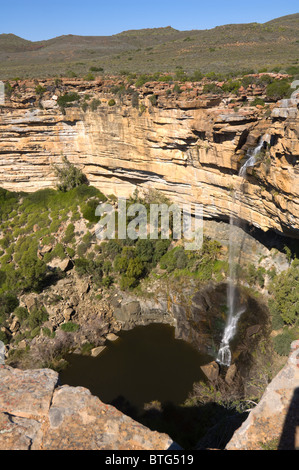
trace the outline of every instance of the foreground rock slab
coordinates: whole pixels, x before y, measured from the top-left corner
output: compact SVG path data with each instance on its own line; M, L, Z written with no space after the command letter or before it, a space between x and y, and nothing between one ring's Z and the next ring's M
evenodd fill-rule
M113 407L105 404L98 398L92 395L89 390L82 387L58 386L59 375L50 369L23 371L2 365L0 369L0 450L166 450L170 448L178 448L168 435L155 432L136 422Z
M235 433L233 437L226 447L226 450L262 450L270 447L279 450L299 450L299 360L299 341L295 341L292 345L292 353L290 354L288 362L268 386L260 402L250 413L247 419Z

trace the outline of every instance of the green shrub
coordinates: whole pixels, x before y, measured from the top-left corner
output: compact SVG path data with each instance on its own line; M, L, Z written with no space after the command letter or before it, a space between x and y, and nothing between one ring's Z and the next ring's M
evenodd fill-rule
M90 355L91 351L95 346L94 344L90 343L84 343L81 348L81 355Z
M104 68L99 66L91 66L89 70L92 72L104 72Z
M79 186L87 183L87 179L85 175L81 171L68 161L67 157L63 157L62 161L64 161L62 167L54 166L56 176L59 181L57 186L60 191L65 192L69 191Z
M126 273L129 278L134 278L137 280L141 278L143 274L144 270L144 266L141 259L137 257L129 260L128 267Z
M139 239L136 244L136 254L137 256L142 262L147 263L151 263L153 259L154 253L154 245L152 241L147 239L143 240L144 239Z
M5 272L0 270L0 289L4 283L6 279L6 274ZM2 253L3 255L3 252Z
M162 240L162 239L156 241L154 247L153 261L155 264L160 261L160 260L162 257L168 250L171 243L170 240Z
M57 243L55 247L51 253L50 254L50 259L57 258L61 258L59 259L64 260L66 257L65 250L64 252L64 247L61 243Z
M67 93L58 97L57 102L60 107L64 109L66 107L67 107L76 102L79 101L80 97L77 93Z
M173 88L173 92L177 94L183 93L182 92L182 91L179 85L177 84L175 84Z
M253 106L258 106L256 105L265 106L265 101L262 99L258 97L256 97L252 103Z
M33 330L32 330L30 335L31 339L32 339L39 335L40 334L40 330L41 330L40 326L35 327Z
M104 260L103 264L102 265L102 269L104 274L108 275L111 272L112 268L112 264L110 260Z
M71 248L72 247L67 247L66 250L69 257L72 258L74 257L76 253L75 249Z
M89 246L89 245L85 243L82 243L78 245L77 250L77 255L81 258L83 257L87 250Z
M93 199L92 199L81 205L81 211L84 218L85 219L92 223L97 223L99 220L99 216L96 215L96 210L100 202L99 200Z
M290 348L291 344L294 339L290 330L286 329L280 334L273 338L273 345L276 352L281 356L288 356L290 353Z
M291 92L291 88L289 83L287 80L283 79L281 80L277 80L272 83L269 84L266 89L266 94L269 100L270 99L275 101L281 99L290 97Z
M108 106L112 107L116 105L116 103L114 99L110 99L108 102Z
M224 92L222 88L218 86L214 83L207 83L209 84L205 84L203 88L203 93L208 94L210 93L215 94L222 94Z
M43 335L47 337L52 337L53 339L53 336L54 338L53 333L55 334L55 332L52 333L50 329L47 327L43 327L45 328L42 328Z
M228 93L232 93L236 94L240 88L241 86L241 82L239 81L228 80L227 82L223 84L222 89L224 92Z
M137 286L139 281L134 278L130 278L124 274L123 274L120 281L120 289L125 291L126 290L130 289Z
M4 91L5 92L5 96L8 98L10 98L13 92L13 88L8 81L7 83L6 81Z
M93 237L91 233L88 231L83 237L83 239L82 239L84 243L86 243L88 245L90 244Z
M48 320L48 315L47 311L43 308L37 309L37 308L32 311L28 317L27 322L32 331L39 327L45 322Z
M122 248L121 244L118 240L114 240L112 239L107 242L102 243L101 245L103 256L112 260L116 257L116 255L121 253L123 248Z
M280 315L284 323L291 325L295 323L298 318L299 312L299 260L295 259L289 269L276 276L269 288L272 297L269 302L270 313L274 316Z
M128 258L119 254L115 257L114 264L114 270L117 272L122 273L120 274L125 273L128 267Z
M90 105L91 111L96 111L99 106L101 103L102 102L98 99L93 99Z
M246 278L247 282L251 285L253 285L258 284L262 289L264 286L264 284L266 272L265 268L261 267L256 268L254 264L250 264L247 269L247 274Z
M160 261L160 265L161 269L164 269L168 271L166 272L171 272L175 270L176 269L183 269L187 266L188 260L187 256L183 247L177 247L169 251L162 257Z
M84 77L84 80L88 81L92 81L95 80L95 76L90 72Z
M74 240L75 235L74 231L75 227L74 224L70 223L67 227L66 232L65 230L65 235L63 239L63 242L67 244L73 242Z
M190 75L190 80L193 82L198 82L202 80L203 76L202 72L199 70L195 70L191 76Z
M151 77L145 74L143 74L139 76L135 83L135 86L138 88L142 87L144 84L149 83L147 82L151 80Z
M53 220L49 228L49 231L52 233L56 233L58 230L61 224L61 222L58 218L57 220Z
M113 284L114 280L112 276L108 275L102 278L102 284L103 286L108 288Z
M36 94L40 95L41 96L46 92L46 88L45 88L41 85L40 84L36 86L35 90Z
M19 301L16 295L11 293L5 293L0 296L0 314L9 314L15 310L18 306L19 305Z
M75 268L77 272L80 277L85 276L87 275L92 277L93 282L96 284L100 284L102 280L103 273L102 269L102 265L101 261L97 259L93 260L91 260L84 258L79 258L75 259Z
M24 307L17 307L14 311L14 313L18 319L20 323L23 323L29 317L29 313L27 309Z
M77 324L72 322L69 322L62 324L60 328L64 331L67 332L75 332L79 330L80 326Z
M9 343L9 339L6 333L5 332L0 330L0 342L1 340L4 344L5 345Z
M149 101L151 102L152 106L156 106L158 101L157 97L158 96L154 94L149 97Z
M135 91L132 95L131 103L133 108L138 109L139 109L139 94L136 92Z

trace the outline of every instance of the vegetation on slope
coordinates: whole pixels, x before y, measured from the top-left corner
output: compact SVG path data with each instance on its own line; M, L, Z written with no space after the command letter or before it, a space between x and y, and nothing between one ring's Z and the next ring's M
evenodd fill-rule
M14 35L0 35L0 58L1 62L0 73L2 78L54 76L61 75L85 76L89 71L94 72L120 73L123 69L138 73L157 72L174 72L177 66L183 67L189 74L200 68L204 73L213 72L232 72L236 70L285 70L289 67L298 65L298 42L299 14L276 19L264 24L257 23L224 25L208 30L177 31L171 27L128 31L109 37L99 37L67 35L45 41L33 42L27 41Z
M19 304L20 294L32 292L42 292L44 288L65 275L58 269L48 269L54 259L72 259L78 275L89 279L95 292L99 287L108 291L114 286L118 289L140 293L140 285L144 280L172 278L179 279L193 278L201 282L220 282L226 279L228 270L227 254L219 242L205 238L201 249L194 252L185 251L181 243L173 240L171 230L169 239L115 239L107 241L98 240L94 232L99 218L95 216L95 209L99 203L108 201L117 208L115 196L105 197L100 191L88 185L80 171L64 159L64 164L56 169L60 180L57 190L43 190L30 194L9 192L1 189L0 194L1 237L0 242L0 340L15 346L23 339L32 340L41 334L52 339L56 334L47 328L48 312L44 307L28 310ZM222 381L215 385L201 383L195 384L193 392L183 407L179 408L166 407L159 419L145 412L144 423L164 431L165 422L174 427L172 433L176 434L181 427L176 421L184 418L187 426L193 425L192 438L190 442L188 437L183 437L180 430L177 436L187 447L193 445L207 430L211 423L211 415L217 421L228 416L241 422L244 418L244 411L259 399L268 382L273 376L275 365L272 360L267 365L269 346L261 341L256 352L257 370L251 379L251 393L244 393L244 385L238 374L233 388ZM238 267L239 280L255 293L265 287L265 277L271 278L269 307L273 320L273 327L282 329L274 339L274 347L279 355L288 355L290 342L298 335L299 263L295 258L288 270L279 275L253 265ZM155 190L142 198L136 192L128 202L128 206L138 202L149 208L151 203L170 203ZM72 321L66 321L60 327L61 331L73 336L80 329L79 325ZM16 336L11 335L8 328L11 315L17 318L22 328ZM208 422L198 426L197 421L190 416L206 416ZM83 234L76 229L83 220L86 228ZM86 344L86 351L90 351L92 344ZM133 219L128 217L127 226ZM43 251L44 246L51 248Z
M0 189L1 207L0 269L1 323L5 326L5 317L18 307L18 298L21 293L33 291L39 292L56 277L63 274L49 270L49 263L56 258L60 259L71 258L79 275L90 277L96 289L100 286L108 287L115 285L124 290L137 289L141 281L153 275L157 278L180 277L192 277L202 282L211 281L220 282L226 279L228 271L227 255L220 243L204 238L202 249L195 251L185 251L182 241L173 241L171 227L168 239L118 239L117 230L115 239L104 241L98 239L95 230L99 217L95 215L96 206L108 200L100 191L87 185L84 175L64 158L62 166L55 167L59 181L57 190L46 189L31 194L13 193ZM236 267L240 281L256 289L264 289L266 277L272 280L270 291L272 295L269 303L274 327L286 325L297 326L299 309L298 262L294 260L289 270L278 276L274 271L252 265ZM149 223L151 202L171 204L156 191L152 191L144 198L140 198L136 192L127 203L127 210L131 204L139 203L147 207ZM83 219L87 227L84 235L76 233L76 223ZM115 203L115 196L110 196L110 202ZM43 252L44 246L51 246L48 251ZM5 340L5 332L1 331L1 338ZM132 219L127 217L127 226Z

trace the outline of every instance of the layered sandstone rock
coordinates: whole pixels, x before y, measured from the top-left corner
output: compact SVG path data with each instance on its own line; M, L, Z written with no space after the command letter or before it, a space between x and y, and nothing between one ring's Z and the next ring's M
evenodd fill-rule
M113 407L103 403L86 389L81 387L58 386L58 374L50 369L23 371L1 365L0 370L0 450L164 450L177 447L167 435L151 431L120 412Z
M77 91L82 98L88 93L102 101L96 110L83 112L80 106L67 108L62 113L55 100L57 91L54 85L40 103L22 95L9 102L0 115L0 186L12 190L32 191L56 185L53 164L59 163L63 155L85 172L91 184L108 194L129 197L137 186L141 190L154 187L179 204L188 203L203 204L205 217L226 220L232 214L265 231L271 229L298 236L299 193L298 174L299 136L298 99L293 99L271 104L268 113L262 109L245 104L240 100L254 97L243 95L235 105L228 96L221 98L201 95L200 88L174 96L165 94L165 84L148 85L138 90L140 107L134 107L127 96L120 98L107 93L107 84L72 81L64 83L63 91ZM254 169L249 170L247 182L237 175L247 150L256 146L260 138L264 138L269 147ZM149 98L154 92L158 99L156 105L152 104ZM116 106L108 106L111 95L116 99Z

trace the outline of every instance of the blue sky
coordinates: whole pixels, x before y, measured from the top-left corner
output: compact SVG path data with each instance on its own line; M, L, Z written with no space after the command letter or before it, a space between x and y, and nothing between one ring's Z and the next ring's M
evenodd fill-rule
M125 1L117 0L52 0L43 2L39 0L15 0L10 2L1 2L0 9L0 33L12 33L30 40L38 40L47 39L66 34L91 35L111 35L125 30L169 26L180 30L201 29L209 29L219 25L234 23L265 22L278 17L299 12L299 5L298 0L278 0L268 1L258 0L243 1L207 0L203 1L199 0L159 0L129 0Z

